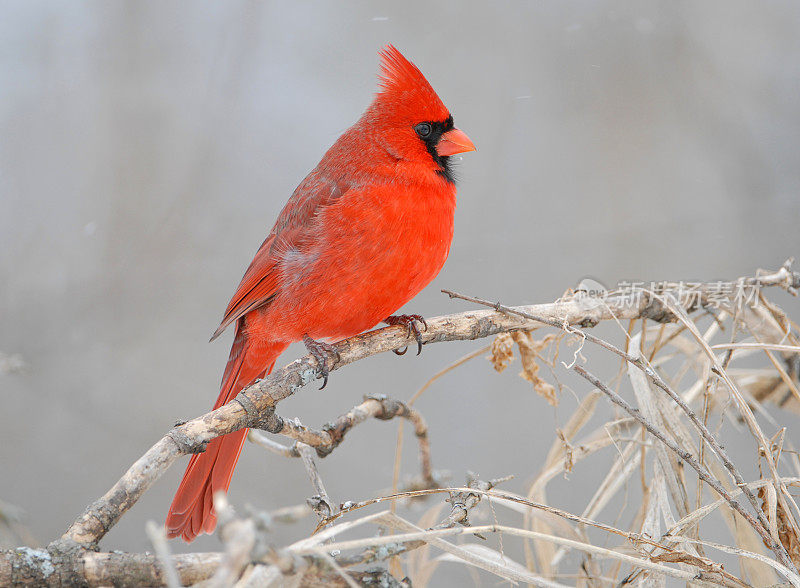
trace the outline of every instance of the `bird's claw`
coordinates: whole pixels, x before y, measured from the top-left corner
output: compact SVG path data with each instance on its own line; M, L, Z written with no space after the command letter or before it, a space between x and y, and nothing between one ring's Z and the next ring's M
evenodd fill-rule
M407 330L407 336L411 338L412 334L418 344L418 349L417 356L421 353L423 343L421 333L416 323L421 323L426 332L428 328L426 321L421 315L412 314L410 315L399 315L391 316L383 321L390 326L399 325L404 325ZM408 347L405 347L401 350L393 350L395 354L402 355L406 353Z
M331 367L337 363L340 359L340 355L333 345L320 341L315 340L304 334L303 342L307 350L315 359L319 366L318 370L320 375L323 379L323 383L319 390L324 389L328 382L329 371L328 362L328 358L332 359Z

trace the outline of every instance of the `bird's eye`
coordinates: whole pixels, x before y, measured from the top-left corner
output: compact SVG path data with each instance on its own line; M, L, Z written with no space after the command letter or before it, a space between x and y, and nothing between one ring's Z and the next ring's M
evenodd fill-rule
M431 135L432 129L431 125L428 123L419 123L414 127L416 132L420 137L424 139Z

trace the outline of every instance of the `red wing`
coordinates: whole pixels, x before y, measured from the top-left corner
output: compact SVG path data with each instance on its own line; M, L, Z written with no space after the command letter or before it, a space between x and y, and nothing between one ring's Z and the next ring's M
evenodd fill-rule
M272 255L272 248L276 235L272 232L262 244L244 275L238 288L227 307L222 322L211 338L212 341L221 334L227 326L248 312L271 301L278 289L276 265L276 260Z
M281 253L304 241L320 207L327 205L343 195L347 188L343 183L320 177L317 171L309 174L297 188L281 212L272 230L257 252L253 260L245 273L237 290L229 303L222 321L211 340L219 336L227 326L254 309L270 303L280 290L280 273L277 265L281 260Z

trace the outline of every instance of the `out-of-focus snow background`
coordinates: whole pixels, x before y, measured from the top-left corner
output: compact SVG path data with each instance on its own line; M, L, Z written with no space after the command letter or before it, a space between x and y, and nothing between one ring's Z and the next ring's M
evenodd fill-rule
M620 280L731 278L781 264L788 255L800 253L800 4L786 2L457 2L350 3L284 2L4 2L0 8L0 352L22 356L26 370L0 376L0 498L27 510L29 527L40 542L51 540L175 422L209 410L228 354L229 336L207 343L245 268L292 190L342 131L359 117L376 89L377 49L391 41L421 68L479 149L461 161L456 235L448 263L436 281L407 308L428 317L469 308L438 293L442 287L512 304L550 301L588 275L608 285ZM553 410L510 370L499 377L480 359L438 382L417 405L430 424L434 467L451 470L457 483L470 468L490 477L517 473L509 489L523 491L576 400L569 395ZM438 369L485 342L432 345L419 357L378 356L335 373L324 392L311 387L281 405L279 413L318 427L375 391L406 399ZM373 497L391 484L396 425L373 421L356 428L338 450L318 465L334 500ZM247 445L233 481L230 500L266 510L301 502L312 492L301 465ZM106 549L146 550L145 520L162 521L183 469L183 461L162 478L104 540ZM580 468L560 483L554 504L580 510L588 497ZM310 532L311 522L276 530L276 542ZM416 473L413 449L407 442L404 474ZM191 548L215 551L218 539L205 537ZM303 352L293 346L279 365Z

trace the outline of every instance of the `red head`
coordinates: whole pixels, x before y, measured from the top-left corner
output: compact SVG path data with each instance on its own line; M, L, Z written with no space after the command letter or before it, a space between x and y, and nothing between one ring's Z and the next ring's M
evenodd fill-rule
M392 45L387 45L380 51L381 63L380 90L362 120L370 126L373 131L380 134L383 147L396 159L428 165L446 179L452 181L448 159L451 155L474 150L474 146L466 134L454 127L451 114L418 68L408 60Z

